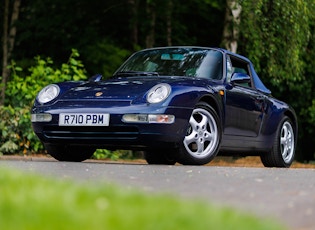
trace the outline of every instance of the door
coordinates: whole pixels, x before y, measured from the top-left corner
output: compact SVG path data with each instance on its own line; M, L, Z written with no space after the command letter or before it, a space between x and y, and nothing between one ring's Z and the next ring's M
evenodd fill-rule
M224 135L230 135L243 136L254 137L258 136L262 122L264 112L265 96L259 92L254 90L250 88L245 87L236 85L230 89L226 90L226 105L225 118Z

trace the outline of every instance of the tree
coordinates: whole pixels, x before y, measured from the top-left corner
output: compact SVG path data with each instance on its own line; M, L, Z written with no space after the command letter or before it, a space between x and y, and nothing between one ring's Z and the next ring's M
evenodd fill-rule
M167 45L170 46L172 45L172 18L173 6L173 2L174 1L170 0L167 2L166 13L166 37Z
M225 48L233 52L237 52L239 36L240 28L239 30L240 19L242 8L242 7L238 2L237 0L226 0L226 7L225 20L223 34L223 39L222 43Z
M2 48L3 46L2 77L2 81L0 105L3 105L5 100L5 96L6 84L9 78L10 72L8 68L8 63L11 57L11 56L14 46L16 34L16 26L15 24L18 19L21 0L14 0L13 4L13 8L11 17L11 21L9 23L9 8L10 4L9 0L5 0L4 8L4 12L3 17L4 15L3 24L3 43Z
M310 40L310 26L314 18L312 19L314 12L314 0L289 0L285 1L279 0L239 0L242 7L242 19L240 24L241 34L239 42L241 52L252 60L258 73L271 90L274 96L290 103L295 109L297 113L300 127L310 126L314 131L315 127L305 115L305 109L310 107L312 98L315 96L310 90L315 84L313 80L306 79L307 75L305 75L307 65L313 69L314 64L308 58L314 59L314 52L310 58L306 53L311 53L308 49ZM303 146L306 136L306 128L299 128L299 136L300 146ZM298 149L300 160L305 152ZM312 149L313 153L314 156L315 149Z
M315 18L314 13L311 12L315 12L315 4L310 5L310 17L309 23L310 27L310 38L307 46L306 47L306 51L303 56L304 66L304 71L305 81L301 85L302 90L300 94L301 94L301 102L303 101L304 103L300 105L299 111L300 125L300 130L304 130L300 134L300 140L299 145L301 150L299 156L298 160L303 161L309 161L315 159L315 147L314 143L315 129L315 94L314 90L315 84L315 70L314 66L315 48Z
M156 4L154 0L147 0L146 2L146 6L147 28L147 32L146 36L145 43L146 48L150 48L154 46L155 40L155 34L156 16Z
M130 39L132 44L131 46L132 48L136 45L138 44L138 14L139 0L127 0L128 5L130 8L130 32Z
M276 87L281 95L288 89L296 89L297 83L303 80L303 67L304 63L302 58L309 39L309 3L312 1L290 0L284 2L280 0L260 0L258 1L240 1L243 9L242 14L241 30L242 36L241 40L242 46L242 51L248 55L253 60L256 67L259 71L264 79L266 79L271 85Z

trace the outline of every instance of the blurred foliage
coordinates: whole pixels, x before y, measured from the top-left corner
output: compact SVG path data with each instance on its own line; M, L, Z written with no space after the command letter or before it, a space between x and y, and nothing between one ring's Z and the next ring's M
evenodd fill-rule
M102 74L103 75L105 79L111 76L114 72L129 55L130 57L131 51L126 50L118 47L114 45L109 41L105 39L95 43L95 44L88 45L84 51L86 53L82 54L89 60L89 68L91 73L93 69L94 70L98 70L100 74ZM93 73L93 75L95 74L97 73Z
M261 78L272 87L278 90L274 90L277 97L283 97L287 99L287 92L293 90L301 90L300 83L305 80L304 71L305 64L303 58L310 36L309 23L311 14L309 5L312 0L307 1L295 0L289 0L285 2L278 0L271 1L267 0L260 0L256 1L241 1L243 9L242 14L241 30L242 38L240 42L242 51L252 60L258 73L260 73Z
M6 93L6 100L5 107L10 106L16 110L30 107L37 93L44 85L59 81L84 79L97 73L102 74L105 78L109 77L126 58L134 51L146 47L146 39L151 32L154 37L154 46L167 46L170 38L172 45L191 45L219 47L221 43L225 19L227 0L192 0L188 1L172 0L170 5L170 0L139 0L135 1L117 0L102 1L98 0L83 1L65 0L58 0L45 2L40 0L23 0L21 4L19 19L16 24L17 28L16 42L12 54L14 61L10 62L11 74ZM272 90L274 96L287 102L294 107L298 115L299 125L298 159L303 160L314 159L315 147L313 138L315 134L315 67L315 7L314 0L235 0L243 7L239 25L240 36L238 42L238 52L252 60L259 75L267 86ZM13 149L21 145L15 139L7 142L1 137L1 146L6 143L1 149ZM3 18L4 6L0 4L0 18ZM152 29L151 18L155 18L153 31ZM11 112L12 117L18 116L18 112ZM73 50L69 59L69 50ZM14 1L10 1L11 8ZM1 27L0 34L4 32Z
M38 56L35 59L36 63L34 66L30 67L28 73L24 73L22 68L17 66L13 60L10 66L12 75L11 76L11 81L7 84L6 97L6 102L5 106L1 106L0 109L2 116L0 123L1 134L0 149L0 154L19 153L27 154L44 150L42 145L32 130L30 119L30 113L32 104L38 92L46 85L56 81L81 80L87 79L85 74L86 72L82 63L79 59L79 54L77 50L73 49L67 63L63 63L60 68L53 67L53 61L49 58L43 59Z
M87 80L86 72L82 63L78 58L80 56L77 50L73 49L67 63L62 63L60 68L54 66L54 61L50 58L43 59L39 56L35 57L35 65L29 68L29 74L22 73L23 69L17 65L13 60L9 68L11 69L11 73L10 81L7 85L6 98L6 104L10 104L13 106L31 106L33 101L40 90L45 86L51 83L55 82L59 82L73 80L77 81L80 80Z
M73 48L78 49L82 55L82 59L89 74L101 73L105 76L112 73L117 67L115 59L127 50L132 52L140 48L146 48L145 39L148 34L150 24L148 19L149 15L147 9L148 5L152 4L156 18L155 23L155 46L163 46L167 45L166 33L167 19L166 13L169 0L139 0L135 1L119 0L108 0L104 1L96 0L83 1L65 0L44 1L40 0L23 0L21 4L19 19L17 23L17 33L15 50L12 54L15 60L22 60L25 64L29 63L26 59L31 59L38 54L52 58L59 64L65 61L68 56L68 51ZM225 0L189 0L184 3L180 0L172 0L172 44L177 45L181 44L194 45L214 45L219 44L221 37L220 31L223 27L225 8ZM136 26L137 41L133 40L133 22ZM132 15L131 2L135 2L137 11ZM2 15L3 11L0 11L0 19ZM199 28L202 24L204 29Z
M311 102L315 96L313 90L315 83L314 74L315 76L314 65L315 56L314 47L314 15L315 9L314 0L290 0L286 1L278 0L260 0L254 1L238 0L242 6L241 25L240 24L241 37L239 42L240 46L239 52L251 59L254 65L256 70L264 82L271 90L274 96L291 104L295 109L298 117L299 125L299 135L297 157L300 160L310 160L314 158L315 146L311 146L315 132L315 124L314 120L315 108L315 104Z
M132 186L114 185L109 181L100 183L93 179L79 181L69 178L61 177L54 179L40 175L35 172L24 172L0 166L0 182L1 186L0 207L0 230L29 230L40 229L47 230L51 229L56 230L91 229L95 230L104 229L127 230L131 229L144 230L194 230L215 229L270 230L283 230L287 228L275 219L258 217L250 213L203 201L201 198L193 199L181 198L177 195L166 194L165 192L159 193L136 189ZM147 170L154 177L157 172ZM94 177L94 173L89 171L90 175ZM130 180L134 180L130 174ZM107 177L112 176L108 173Z
M20 153L25 155L35 153L44 152L43 146L31 128L30 115L31 107L38 92L45 86L54 82L87 80L86 71L82 62L78 59L80 55L78 51L73 48L67 63L62 63L59 68L55 66L53 60L50 58L43 59L39 56L35 57L35 64L29 68L28 73L25 73L21 67L17 66L16 62L13 61L9 67L11 70L11 80L8 84L6 94L7 105L0 107L0 113L2 114L2 118L0 122L0 128L2 131L0 145L0 154L5 154ZM106 159L117 160L122 158L125 159L129 159L133 158L133 152L128 150L122 150L112 151L104 149L98 149L92 157L96 159ZM121 60L118 54L115 58L120 64ZM117 53L121 52L123 57L125 52L117 50ZM113 51L116 48L112 47Z
M108 159L112 160L125 159L133 159L135 156L134 152L130 150L118 150L112 151L105 149L97 149L94 154L92 158L97 159Z
M42 146L38 139L32 130L30 120L30 106L20 107L13 107L10 105L8 106L1 106L0 109L1 116L2 118L0 122L1 136L0 149L0 153L3 154L19 153L28 154L30 150L36 152L42 149Z

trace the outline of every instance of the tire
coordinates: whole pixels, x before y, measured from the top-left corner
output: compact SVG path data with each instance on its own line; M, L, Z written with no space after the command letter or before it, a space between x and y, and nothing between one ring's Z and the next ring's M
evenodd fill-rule
M159 150L161 151L153 150L149 150L144 152L144 157L148 164L168 165L174 165L176 162L176 160L173 154L167 154L165 150Z
M209 163L218 153L221 141L222 133L222 129L220 121L216 112L211 106L204 102L199 102L196 106L191 115L187 132L179 149L179 163L186 165L201 165Z
M296 136L294 127L292 122L289 118L285 116L280 123L278 127L273 145L272 149L269 153L263 154L260 156L262 162L265 167L286 167L286 168L290 167L294 159L295 153L295 146L296 148L295 138Z
M59 161L63 161L80 162L90 158L93 154L95 151L95 149L87 147L77 146L71 146L57 145L45 144L45 147L48 153L49 154L54 158Z

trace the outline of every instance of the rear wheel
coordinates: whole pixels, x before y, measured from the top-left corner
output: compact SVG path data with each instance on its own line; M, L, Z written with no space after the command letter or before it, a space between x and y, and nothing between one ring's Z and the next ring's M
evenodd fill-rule
M148 164L158 164L169 165L173 165L177 162L176 161L174 157L173 154L169 154L164 150L149 150L145 152L144 153L144 157Z
M80 162L90 158L96 150L93 148L82 146L71 146L57 145L45 144L45 147L48 153L57 160L60 161L67 161Z
M189 126L185 137L179 150L179 163L183 164L196 165L200 165L209 163L218 153L222 134L222 130L220 122L216 112L213 108L206 103L200 101L196 106L191 115L189 122Z
M270 153L268 153L261 155L261 160L265 167L290 167L294 159L296 142L295 144L295 130L293 129L293 125L291 120L287 117L284 117L280 123L276 135L274 142L273 147Z

